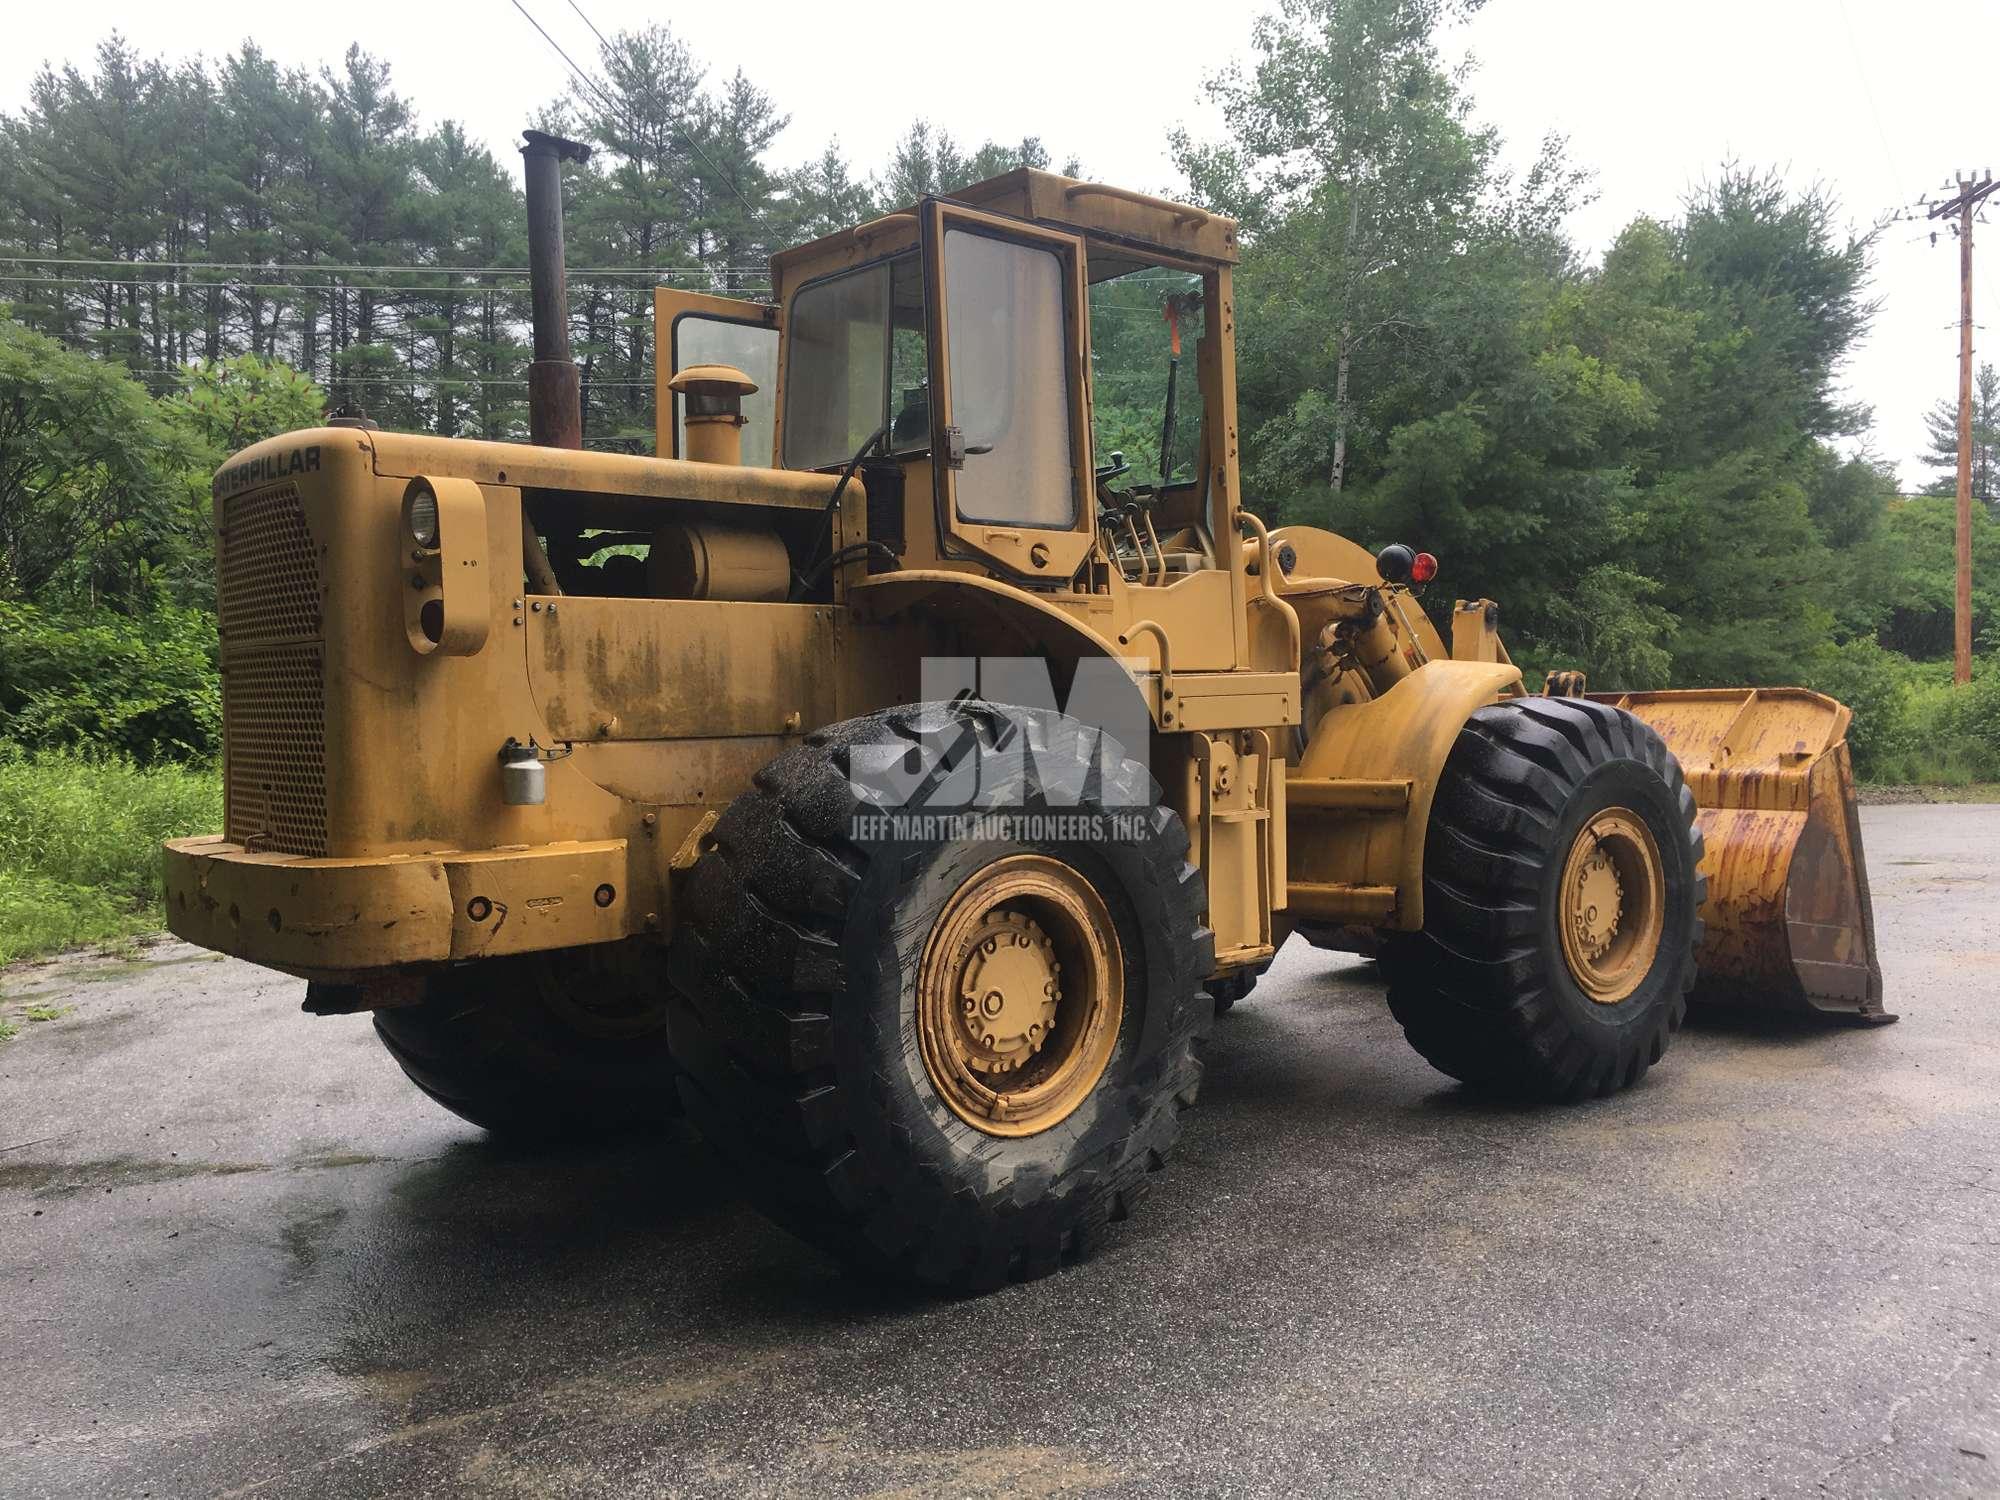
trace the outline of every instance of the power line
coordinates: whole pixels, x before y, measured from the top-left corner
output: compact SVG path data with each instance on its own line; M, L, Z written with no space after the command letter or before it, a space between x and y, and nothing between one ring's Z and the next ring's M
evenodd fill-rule
M1863 66L1857 38L1845 0L1840 0L1840 10L1850 46L1850 50L1885 158L1895 184L1898 200L1905 200L1907 196L1893 153L1890 148L1881 117L1866 70Z
M99 277L65 278L41 274L0 274L0 282L54 288L107 287L164 289L179 292L192 292L212 289L244 291L295 292L322 293L336 291L395 293L410 296L476 295L497 289L475 287L419 287L346 283L340 286L269 282L248 282L237 280L189 281L115 279ZM760 285L740 284L734 290L770 291L769 282ZM507 294L526 295L524 291Z
M581 9L576 0L567 0L571 8L594 34L606 51L610 51L610 44L608 40L586 13Z
M511 0L514 6L551 47L555 50L579 81L597 93L600 100L609 106L609 102L564 50L523 5L520 0Z
M385 263L361 263L176 261L133 259L93 259L54 256L0 255L0 263L146 269L239 270L256 272L345 274L354 273L505 276L527 278L531 272L525 267L398 266ZM640 277L660 274L759 273L768 271L768 262L749 264L580 268L567 271L571 277Z
M404 388L449 385L469 387L526 387L528 380L515 377L486 377L475 375L451 375L432 372L400 376L330 376L324 384L345 386L356 385L389 386ZM613 380L594 379L588 383L592 389L655 389L655 381ZM173 371L142 372L134 377L142 380L170 382L182 386L192 386L195 382L192 378Z

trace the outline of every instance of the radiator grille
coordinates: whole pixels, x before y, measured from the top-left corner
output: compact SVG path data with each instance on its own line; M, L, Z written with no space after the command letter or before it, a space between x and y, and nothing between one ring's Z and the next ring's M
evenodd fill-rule
M226 833L231 840L262 850L311 855L326 853L324 665L319 567L297 487L287 485L225 500L220 541L219 595L225 747Z
M219 590L221 636L230 647L240 648L261 639L318 639L321 627L318 565L296 486L287 485L226 500L222 527Z

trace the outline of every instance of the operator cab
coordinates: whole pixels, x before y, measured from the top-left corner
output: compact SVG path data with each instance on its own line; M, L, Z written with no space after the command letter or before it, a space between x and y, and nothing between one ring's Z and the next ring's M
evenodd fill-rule
M854 475L862 505L825 546L841 565L809 579L822 599L855 577L908 568L969 569L1040 591L1102 591L1114 572L1129 586L1163 587L1223 562L1209 443L1222 407L1214 322L1234 256L1234 226L1195 210L1024 169L775 256L773 308L661 292L662 374L697 363L734 363L760 387L745 403L744 463ZM681 451L685 417L678 398L663 391L662 432Z

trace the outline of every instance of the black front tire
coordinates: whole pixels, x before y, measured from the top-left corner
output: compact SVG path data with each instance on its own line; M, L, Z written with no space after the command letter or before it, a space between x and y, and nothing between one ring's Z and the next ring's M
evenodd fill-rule
M1654 731L1629 714L1589 699L1525 697L1490 705L1473 714L1461 730L1440 777L1426 839L1423 932L1392 935L1381 953L1390 1007L1412 1045L1438 1070L1471 1086L1520 1097L1565 1101L1605 1095L1634 1084L1663 1055L1685 1016L1702 927L1697 914L1705 895L1696 807L1678 764ZM1614 1003L1597 1003L1578 985L1565 959L1558 924L1560 879L1566 856L1586 823L1611 808L1627 808L1642 818L1658 849L1664 883L1663 919L1656 956L1633 992Z
M1145 770L1089 726L1047 711L975 702L897 708L829 727L774 761L726 811L691 876L670 963L670 1027L689 1118L740 1173L746 1194L775 1221L855 1266L953 1291L976 1291L1045 1274L1094 1248L1109 1223L1125 1218L1172 1150L1201 1076L1194 1046L1211 1013L1199 985L1214 964L1201 878L1188 861L1188 836ZM1026 852L1053 857L1087 878L1110 912L1124 961L1123 1016L1101 1080L1064 1120L1033 1135L1006 1137L977 1130L943 1101L919 1051L916 986L924 944L952 895L995 861ZM1128 836L1070 841L986 826L857 838L855 817L875 810L858 799L851 777L867 747L891 746L915 760L937 744L954 745L899 810L915 817L963 812L946 791L955 754L994 765L1025 744L994 804L1008 814L1122 814ZM1063 764L1081 772L1081 803L1049 797L1044 769Z
M429 980L422 1003L374 1012L377 1036L410 1080L433 1101L477 1126L515 1140L574 1139L662 1130L682 1114L667 1037L663 983L657 978L658 951L649 947L627 952L579 950L475 961L446 970Z

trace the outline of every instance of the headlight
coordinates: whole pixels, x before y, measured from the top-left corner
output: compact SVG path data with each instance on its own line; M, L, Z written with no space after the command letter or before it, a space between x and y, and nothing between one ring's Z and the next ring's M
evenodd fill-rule
M414 490L408 501L406 517L408 529L411 537L419 547L429 549L438 545L438 504L435 492L426 486Z

